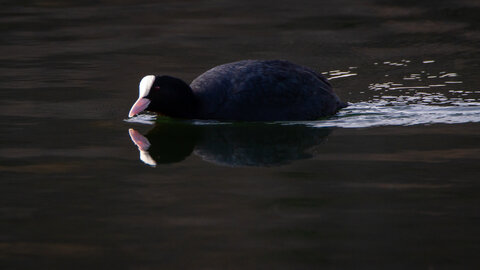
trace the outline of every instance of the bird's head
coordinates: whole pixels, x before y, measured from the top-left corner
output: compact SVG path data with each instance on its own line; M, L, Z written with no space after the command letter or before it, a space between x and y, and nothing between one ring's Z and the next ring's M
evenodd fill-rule
M150 111L159 113L174 117L187 117L192 112L194 105L194 98L190 87L186 83L179 79L168 76L162 76L148 75L143 77L139 85L139 96L137 100L131 108L128 116L132 117L144 111Z

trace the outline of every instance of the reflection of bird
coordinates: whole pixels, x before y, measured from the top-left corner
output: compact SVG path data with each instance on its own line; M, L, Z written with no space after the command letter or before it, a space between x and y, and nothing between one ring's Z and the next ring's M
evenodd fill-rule
M175 122L170 124L161 124L157 125L144 136L134 129L129 129L129 133L132 140L138 148L140 152L140 159L145 163L154 167L157 163L173 163L182 161L191 154L199 137L199 130L195 129L195 126L189 124L185 124L181 122Z
M188 122L174 121L158 124L144 136L132 129L128 130L132 141L138 146L140 153L140 159L145 163L153 166L160 163L170 163L182 161L193 152L204 160L217 164L232 166L271 166L285 164L295 160L311 158L317 150L319 146L331 131L324 128L313 128L302 125L287 125L256 123L195 125Z
M309 68L293 64L287 61L273 60L266 61L254 60L246 60L218 66L207 71L194 80L189 87L183 80L167 76L161 76L147 75L141 81L139 87L139 97L129 112L129 118L145 110L155 112L172 117L192 119L206 119L252 121L310 120L335 114L339 110L347 106L333 91L327 79Z

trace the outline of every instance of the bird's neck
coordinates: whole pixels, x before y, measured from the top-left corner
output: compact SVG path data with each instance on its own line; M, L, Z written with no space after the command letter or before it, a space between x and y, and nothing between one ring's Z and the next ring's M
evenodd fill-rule
M163 113L164 114L170 117L177 118L181 118L190 119L195 118L198 111L199 104L197 99L193 93L192 89L190 87L180 92L178 97L177 97L168 104L167 104L165 109Z

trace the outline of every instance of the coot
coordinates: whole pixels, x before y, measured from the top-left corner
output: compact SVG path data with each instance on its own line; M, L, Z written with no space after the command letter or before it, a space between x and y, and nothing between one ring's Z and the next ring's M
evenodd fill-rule
M330 84L326 78L307 67L298 65L282 60L244 60L214 67L193 80L189 87L184 81L173 77L148 75L144 77L139 84L139 97L129 112L129 118L145 110L176 118L228 120L239 121L275 121L298 120L314 120L318 118L335 114L338 110L347 106L333 91Z

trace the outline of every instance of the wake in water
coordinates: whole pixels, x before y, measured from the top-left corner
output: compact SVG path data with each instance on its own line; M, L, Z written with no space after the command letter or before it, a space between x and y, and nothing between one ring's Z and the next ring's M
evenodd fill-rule
M444 106L416 104L402 105L388 105L390 103L383 101L377 102L361 102L353 104L339 112L336 117L320 121L311 122L306 124L316 127L328 127L357 128L379 126L392 126L390 125L400 126L426 124L451 124L473 122L480 122L480 103L468 103L455 106Z
M357 128L377 126L435 124L451 124L473 122L480 122L480 90L461 90L465 87L460 75L455 72L433 71L444 66L435 66L436 60L426 60L416 63L404 59L398 62L386 61L382 63L374 63L375 68L368 72L384 74L380 82L370 83L367 90L360 90L359 94L365 94L366 101L350 103L348 107L340 111L336 116L325 120L310 122L306 124L316 127L330 127ZM357 75L361 72L355 67L351 67L346 71L336 70L322 73L333 80ZM412 70L419 70L413 73Z
M410 59L397 62L388 61L374 64L383 72L393 75L385 74L384 81L369 84L369 88L354 94L365 94L366 101L349 103L349 107L343 109L335 116L325 119L315 121L285 122L274 122L278 124L302 124L314 127L325 127L358 128L378 126L402 126L428 124L452 124L474 122L480 122L480 90L462 90L463 82L457 73L442 71L437 72L421 70L415 73L406 72L414 68L408 67L411 63ZM322 73L331 80L351 80L361 72L357 67L349 67L347 71L335 70ZM157 120L156 115L137 115L125 121L146 124L154 124ZM230 124L225 122L214 121L194 120L193 125L207 125ZM436 62L432 60L425 60L417 63L417 67L425 69Z
M415 104L390 106L387 102L382 101L378 102L362 102L351 104L346 108L342 110L335 116L327 119L315 121L293 122L276 122L274 123L287 125L296 124L302 124L314 127L360 128L378 126L401 126L427 124L453 124L473 122L480 122L480 103L473 103L459 104L455 106L442 106ZM140 115L125 121L129 122L147 124L154 124L157 120L155 116L151 115ZM191 124L198 125L209 125L230 124L227 122L212 121L210 120L194 120Z

